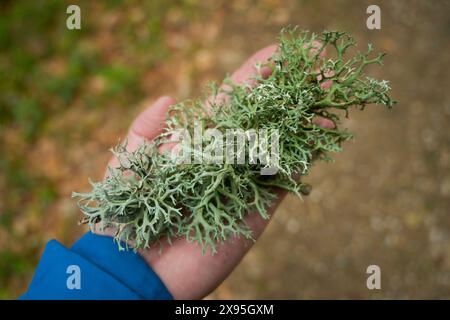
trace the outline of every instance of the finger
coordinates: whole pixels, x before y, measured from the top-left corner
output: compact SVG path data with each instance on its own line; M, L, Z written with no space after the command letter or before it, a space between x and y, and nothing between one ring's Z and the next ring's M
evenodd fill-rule
M321 48L323 47L323 43L317 40L314 40L311 44L310 53L313 55L318 54L316 53L320 51L319 56L319 58L324 58L326 55L326 46L325 48ZM309 46L310 45L306 44L304 46L305 48Z
M254 66L258 63L264 64L268 62L269 60L274 54L279 47L276 45L270 45L260 50L253 55L243 63L239 69L238 69L230 76L231 80L237 84L242 84L250 80L258 74L258 69ZM271 69L267 66L263 66L259 71L261 76L266 79L271 73Z
M323 79L322 74L319 74L317 78L318 78L319 81L323 81L320 84L321 89L328 90L326 89L330 89L333 84L333 81L327 78L330 78L334 76L335 74L333 70L327 70L323 72L325 79Z
M260 75L264 79L268 77L271 74L272 70L270 67L263 65L268 63L270 59L278 49L278 45L270 45L255 53L242 64L230 77L232 82L238 85L246 84L252 87L256 85L255 76ZM228 96L224 92L220 92L217 96L212 96L206 99L205 103L208 110L212 103L221 104L227 101ZM255 67L258 62L263 66L259 70ZM222 85L222 88L228 87L226 85Z
M323 79L322 75L323 74L318 74L317 79L322 82L320 83L320 87L325 90L331 88L333 81L326 78L330 78L334 76L334 71L332 70L325 70L323 75L325 76L325 79ZM323 44L317 41L316 41L313 43L313 47L312 51L318 52L321 48ZM326 48L323 48L319 55L320 58L325 58L326 54ZM320 73L320 69L317 69L315 72Z
M174 99L168 96L162 96L155 102L139 114L130 127L127 137L127 150L131 152L135 150L140 144L146 140L151 140L161 133L164 127L166 117L169 107L176 102ZM117 167L119 163L116 157L112 157L109 163L108 167L113 168ZM106 170L105 176L107 176L110 170Z
M245 83L249 80L253 80L251 79L258 74L258 70L255 66L258 62L262 64L268 63L270 59L278 49L278 45L270 45L262 49L257 52L244 62L243 65L230 76L231 80L237 84L241 84ZM322 48L323 44L318 41L314 41L311 46L310 50L312 54L316 53ZM267 78L271 72L271 68L267 66L263 66L259 71L260 75L264 78ZM324 58L326 54L326 48L323 48L319 55L320 58Z
M152 140L162 132L166 119L168 108L176 102L172 97L166 96L161 96L157 101L147 108L135 119L130 128L127 139L128 143L127 146L129 151L132 151L145 140Z
M335 125L333 121L329 119L321 117L318 117L313 119L313 123L321 127L326 129L330 129L335 128Z

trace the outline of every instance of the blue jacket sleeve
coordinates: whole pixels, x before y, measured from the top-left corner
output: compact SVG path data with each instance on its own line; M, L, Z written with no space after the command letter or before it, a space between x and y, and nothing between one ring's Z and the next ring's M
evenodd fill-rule
M28 289L19 299L122 299L126 300L133 299L172 299L171 295L165 286L156 274L139 255L130 250L126 251L119 251L117 245L111 237L96 235L88 232L69 249L54 240L49 241L45 248L40 261Z

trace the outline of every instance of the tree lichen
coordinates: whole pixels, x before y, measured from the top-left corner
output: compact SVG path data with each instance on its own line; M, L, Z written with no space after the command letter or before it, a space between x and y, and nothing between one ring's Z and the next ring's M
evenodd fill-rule
M244 221L244 217L254 211L265 219L269 219L268 208L276 198L276 189L283 189L299 195L308 191L309 187L301 181L301 177L307 174L313 162L318 159L330 159L330 153L341 151L341 143L351 138L351 134L339 128L341 116L347 116L350 106L363 108L369 104L379 104L390 108L396 103L388 96L389 86L386 80L379 81L365 75L366 67L372 64L382 64L383 54L374 55L371 44L365 53L358 52L347 58L349 52L356 44L352 37L343 32L323 32L320 36L290 28L281 31L279 49L265 66L272 69L271 75L265 79L255 75L256 85L236 85L228 77L220 87L212 85L208 94L213 96L207 108L201 99L178 103L172 107L165 131L153 141L144 143L132 152L128 152L124 143L112 150L121 163L118 167L109 169L109 176L103 181L92 183L92 190L88 193L74 193L85 216L84 220L92 229L97 223L102 227L112 227L116 231L115 240L133 244L133 248L147 248L164 240L169 241L175 237L184 236L188 240L200 243L204 252L208 247L216 253L216 245L234 235L252 239L252 233ZM264 176L259 172L266 165L259 163L232 164L211 162L175 164L172 156L158 151L159 146L165 143L170 135L180 129L194 132L194 122L205 128L215 128L222 131L228 129L277 131L279 135L279 158L276 165L277 173L272 176ZM313 121L317 116L332 120L335 128L323 128ZM321 54L326 47L327 57Z

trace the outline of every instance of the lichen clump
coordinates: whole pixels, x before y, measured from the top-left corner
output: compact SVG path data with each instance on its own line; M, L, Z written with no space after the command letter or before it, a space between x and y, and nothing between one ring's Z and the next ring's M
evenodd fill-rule
M212 85L208 93L212 98L207 108L201 99L182 102L173 106L164 132L154 140L144 143L132 152L128 152L124 143L112 150L120 163L119 167L109 169L109 176L103 181L92 183L92 191L85 193L74 193L85 216L84 220L93 228L97 223L101 227L111 227L116 230L115 239L119 242L132 243L134 248L148 248L165 240L169 241L175 237L183 236L189 241L197 241L205 251L209 246L214 254L219 243L234 235L252 239L252 233L244 221L245 216L252 213L261 215L264 219L270 218L267 209L277 197L276 189L283 189L299 195L308 191L308 186L301 181L301 177L307 174L313 162L319 159L329 160L330 153L341 151L341 143L351 138L351 134L339 128L341 116L347 116L350 107L356 106L362 109L369 104L378 104L391 108L395 103L388 95L389 87L387 81L380 81L366 76L366 66L373 64L382 64L383 54L374 55L371 44L365 53L357 52L350 56L350 52L355 45L354 39L344 32L324 32L319 35L299 31L295 28L282 30L280 37L279 49L265 66L272 69L272 73L266 78L255 76L255 85L235 84L228 79L219 87ZM279 153L275 175L267 176L261 175L261 170L268 164L246 162L241 164L192 161L191 163L176 164L171 154L159 152L158 148L178 129L194 132L194 122L205 128L215 128L222 131L228 129L277 131L279 135ZM329 119L334 123L335 128L322 128L312 120L318 117ZM326 48L326 57L321 53ZM208 148L206 141L202 147Z

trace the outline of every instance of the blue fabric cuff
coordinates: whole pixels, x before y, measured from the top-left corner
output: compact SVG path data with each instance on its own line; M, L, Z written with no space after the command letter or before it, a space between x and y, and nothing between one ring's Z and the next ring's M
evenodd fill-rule
M147 264L142 257L130 250L126 251L119 251L117 245L111 237L96 235L88 232L69 249L54 240L48 242L27 292L20 299L125 299L173 299L168 290L156 274Z

